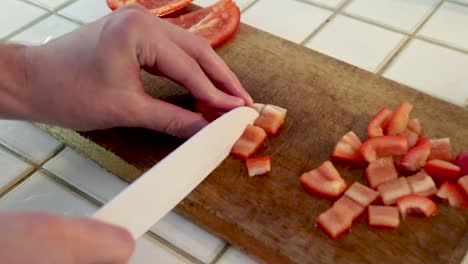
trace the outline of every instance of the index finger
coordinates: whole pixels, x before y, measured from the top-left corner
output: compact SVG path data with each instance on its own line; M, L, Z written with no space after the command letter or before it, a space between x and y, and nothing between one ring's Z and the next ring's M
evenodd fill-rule
M184 50L189 55L196 60L199 65L212 81L214 81L216 86L229 94L243 99L246 105L250 105L254 102L249 93L244 88L235 74L211 47L206 40L169 23L171 29L168 33L171 40Z

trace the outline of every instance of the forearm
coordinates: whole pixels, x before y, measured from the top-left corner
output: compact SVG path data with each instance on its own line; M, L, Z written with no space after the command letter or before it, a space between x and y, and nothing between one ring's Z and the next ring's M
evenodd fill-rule
M26 88L26 84L27 74L25 64L25 52L26 48L25 46L9 44L0 44L0 119L23 119L27 118L27 110L24 103L20 99L22 94Z

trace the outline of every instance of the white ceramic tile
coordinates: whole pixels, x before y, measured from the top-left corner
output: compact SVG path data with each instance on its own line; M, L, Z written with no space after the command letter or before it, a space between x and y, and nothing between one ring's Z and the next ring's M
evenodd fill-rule
M257 262L253 259L237 249L236 248L230 247L223 255L216 264L256 264L259 262Z
M462 106L464 102L468 97L468 76L467 72L468 66L468 55L436 45L431 44L420 40L413 40L402 52L389 67L384 73L384 77L386 77L415 88L432 95L456 104Z
M293 0L287 0L275 1L263 0L256 3L244 12L241 18L242 22L279 36L286 39L299 43L302 41L331 15L331 12L305 3Z
M368 19L378 23L382 23L407 32L411 32L415 30L418 25L433 9L438 1L436 0L355 0L345 7L345 12L350 14Z
M13 211L17 212L22 211L37 211L61 214L71 216L86 216L91 215L96 210L96 206L94 205L77 194L69 190L49 177L40 172L36 172L29 178L0 199L0 211Z
M189 221L183 217L172 211L167 214L156 224L150 229L152 231L181 249L185 251L205 263L209 263L221 251L225 244L224 241L201 228L197 225Z
M363 22L340 15L338 15L315 36L306 44L307 47L349 63L369 71L375 71L378 67L392 51L396 49L403 40L404 36L400 34Z
M0 142L14 150L21 155L38 164L41 163L51 156L62 144L57 140L32 124L27 122L7 120L0 120Z
M75 151L67 147L59 154L44 165L43 168L49 171L100 201L104 202L108 201L116 195L128 185L125 182L116 176L102 168L97 164L79 154Z
M454 1L464 4L468 4L468 0L454 0Z
M104 0L80 0L74 3L60 11L60 14L67 16L86 23L92 22L110 13L111 11Z
M0 38L4 37L35 19L46 13L46 11L21 1L15 0L2 0L0 11Z
M329 7L336 8L344 1L342 0L304 0L311 3L314 3L327 6Z
M468 22L468 7L448 2L445 2L428 21L419 32L418 35L437 40L447 44L468 50L468 32L467 28Z
M86 159L71 149L67 148L65 150L44 165L44 168L58 176L85 192L91 195L100 201L105 202L109 200L125 188L127 184L116 176L103 169L90 160ZM198 226L179 215L173 212L169 212L168 214L152 227L152 231L179 248L187 252L201 261L208 262L214 258L224 246L224 242Z
M55 15L53 15L15 36L9 40L16 42L33 45L42 44L46 41L56 38L67 33L76 29L79 25L70 21Z
M137 240L136 245L135 251L128 264L148 264L152 263L171 264L179 264L186 263L184 264L193 263L176 253L158 241L147 235L146 235Z
M219 1L217 0L194 0L193 4L194 4L198 5L202 7L206 7L212 5L217 2ZM234 1L238 6L240 9L241 10L242 10L248 6L248 5L254 1L255 0L234 0Z
M0 148L0 192L2 192L13 185L21 179L25 175L33 170L32 166L31 166L14 156Z
M38 3L48 8L55 8L62 4L63 4L69 0L28 0L30 1Z

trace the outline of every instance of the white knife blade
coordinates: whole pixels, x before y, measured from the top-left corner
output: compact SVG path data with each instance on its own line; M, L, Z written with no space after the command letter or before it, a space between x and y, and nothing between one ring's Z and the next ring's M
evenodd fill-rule
M259 114L250 107L241 107L233 110L214 121L191 138L150 169L95 213L93 217L109 223L127 228L135 239L139 238L203 181L228 155L233 145L242 134L247 124L252 124Z

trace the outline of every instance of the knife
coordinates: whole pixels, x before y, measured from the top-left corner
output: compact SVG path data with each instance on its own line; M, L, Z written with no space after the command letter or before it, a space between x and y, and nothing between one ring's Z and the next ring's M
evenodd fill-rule
M248 107L239 107L221 116L196 134L146 172L96 212L93 217L102 221L127 228L135 240L147 231L194 189L228 156L233 145L240 137L248 124L252 124L259 114L253 109Z

